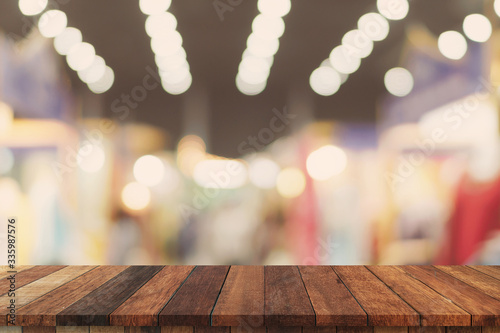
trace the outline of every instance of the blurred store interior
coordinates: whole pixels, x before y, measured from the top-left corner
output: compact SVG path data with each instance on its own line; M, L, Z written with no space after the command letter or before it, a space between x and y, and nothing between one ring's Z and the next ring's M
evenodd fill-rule
M499 133L500 61L500 0L362 0L352 1L246 0L91 0L15 0L0 3L0 258L5 264L7 218L16 216L19 264L500 264L500 137Z

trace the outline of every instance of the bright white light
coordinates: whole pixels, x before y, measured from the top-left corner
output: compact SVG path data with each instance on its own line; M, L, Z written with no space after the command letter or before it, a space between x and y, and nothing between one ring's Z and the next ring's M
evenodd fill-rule
M105 160L105 153L100 147L95 145L88 144L81 147L78 152L79 159L78 160L78 164L82 170L88 173L94 173L99 171L103 167Z
M441 34L438 39L438 47L441 53L446 57L450 59L457 60L462 58L465 54L467 50L467 44L466 40L463 35L458 32L454 31L448 31Z
M9 177L0 178L0 202L2 203L0 206L0 213L6 213L13 210L19 202L21 198L21 191L19 185L15 179Z
M160 70L165 72L174 71L180 68L185 68L189 70L190 67L186 59L186 55L184 49L182 48L175 54L170 56L164 57L155 57L155 61L157 65Z
M47 6L48 2L48 0L19 0L19 7L22 14L28 16L32 16L37 15L44 11Z
M497 15L498 16L500 17L500 0L495 0L494 4L494 8L495 12Z
M151 38L151 47L155 55L162 56L168 56L173 54L179 51L182 46L182 41L183 43L182 37L178 31L169 31L162 34Z
M238 74L242 80L250 84L259 84L267 80L269 74L270 68L269 63L263 58L247 56L240 62Z
M377 13L367 13L361 17L358 21L358 29L361 31L369 38L373 41L379 41L383 40L388 36L389 30L389 23L386 18L381 15Z
M278 17L282 17L288 14L291 8L291 0L258 0L258 8L261 13L266 15Z
M333 68L337 70L338 72L346 74L350 74L356 71L360 66L360 59L351 55L348 49L344 45L339 45L333 49L329 56L330 62Z
M257 84L252 84L245 81L241 78L239 74L236 77L236 85L238 90L243 94L251 96L256 95L260 93L265 89L267 82L265 81L261 82Z
M10 128L12 126L14 117L14 113L11 107L7 104L3 102L0 102L0 134L6 133Z
M342 44L347 50L350 55L359 58L364 58L371 54L373 47L373 41L363 32L357 29L350 31L346 33L342 39Z
M167 93L174 95L178 95L183 93L187 91L190 87L192 83L192 76L188 71L188 75L180 82L174 84L168 83L162 80L162 86Z
M334 69L326 66L322 66L314 70L311 75L309 82L311 87L317 94L325 96L329 96L334 94L340 88L341 82L341 78L338 72Z
M257 57L262 59L266 61L268 65L268 66L270 69L274 61L274 56L271 56L263 58L253 54L247 47L242 54L242 59L244 59L247 57Z
M185 80L190 74L189 67L180 67L172 71L162 71L162 69L159 73L162 81L163 82L170 85L177 84Z
M64 31L67 25L67 18L65 13L59 10L50 10L42 14L38 22L38 28L42 36L49 38L55 37L60 34Z
M139 183L135 182L131 182L124 187L121 193L121 198L124 205L128 208L134 210L141 210L145 208L150 204L151 198L151 194L149 188Z
M78 71L78 75L81 80L86 83L94 83L98 81L104 76L106 68L106 64L103 58L99 56L96 56L92 64L84 70Z
M0 162L1 160L0 167L0 175L5 174L11 171L14 164L14 156L12 152L9 148L4 147L0 147Z
M212 159L202 161L197 164L194 170L193 178L198 185L207 188L233 189L241 187L246 183L248 175L247 169L242 162L235 160L216 160Z
M308 157L306 163L308 173L313 179L320 180L327 180L334 176L339 174L345 170L347 163L347 157L344 151L341 149L332 145L326 145L312 152Z
M158 157L151 155L146 155L139 158L135 163L133 169L133 173L136 180L140 183L147 186L154 186L159 184L163 180L165 173L165 167L162 161Z
M256 186L263 189L268 189L273 188L276 184L277 178L280 171L280 167L273 161L269 159L260 157L262 158L257 158L250 163L249 170L249 176L252 183Z
M114 73L112 69L109 67L107 65L104 74L101 79L95 82L87 84L89 88L93 93L98 94L103 93L105 92L111 88L114 82Z
M279 40L277 39L264 40L259 37L255 33L251 33L247 40L247 49L253 54L258 57L267 58L273 56L278 51L279 47Z
M82 43L82 33L77 28L68 27L61 33L54 38L54 47L57 52L61 55L67 55L71 48L76 45Z
M380 14L391 20L400 20L406 17L408 13L409 9L409 5L408 0L377 0L377 8Z
M169 8L171 4L171 0L140 0L139 3L140 9L144 14L148 15L152 15L164 12L169 9Z
M306 184L306 180L304 175L302 171L296 168L285 168L280 172L278 176L276 185L278 193L282 196L286 198L293 198L299 196L304 191Z
M254 18L252 25L252 31L258 36L262 39L266 40L279 39L283 34L285 29L285 25L283 19L279 17L274 17L266 15L260 14Z
M490 38L492 31L492 26L489 20L484 15L478 14L472 14L465 17L463 24L463 29L467 37L473 41L478 42L486 42Z
M392 95L396 96L401 97L405 96L409 94L413 88L414 82L412 74L407 70L401 67L397 67L391 69L387 71L384 77L384 83L386 88Z
M169 12L164 12L150 16L146 20L145 27L147 34L151 37L157 37L169 31L175 31L177 25L177 21L174 15Z
M76 71L83 70L90 66L93 62L96 55L94 47L88 43L84 42L74 45L68 52L66 60L70 68Z

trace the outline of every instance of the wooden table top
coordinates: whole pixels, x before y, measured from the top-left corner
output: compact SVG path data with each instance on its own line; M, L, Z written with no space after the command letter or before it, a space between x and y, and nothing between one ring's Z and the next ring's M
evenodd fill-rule
M16 325L31 326L241 326L249 325L253 327L268 326L500 326L500 266L19 266L15 277L16 291ZM1 325L7 325L10 283L8 270L4 265L0 271Z

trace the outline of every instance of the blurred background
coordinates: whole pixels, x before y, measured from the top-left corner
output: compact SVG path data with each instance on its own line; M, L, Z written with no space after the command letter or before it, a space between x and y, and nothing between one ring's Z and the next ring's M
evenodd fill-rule
M16 217L18 257L20 264L466 264L500 264L500 138L499 134L500 34L500 0L360 0L356 1L240 0L118 0L96 1L70 0L19 0L0 3L0 258L5 264L7 217Z

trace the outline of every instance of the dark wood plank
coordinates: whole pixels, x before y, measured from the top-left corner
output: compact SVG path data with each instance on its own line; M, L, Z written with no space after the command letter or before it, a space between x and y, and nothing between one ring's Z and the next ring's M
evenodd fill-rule
M366 267L420 314L422 326L470 326L472 318L470 314L452 303L447 299L424 284L420 281L413 278L400 268L396 266L368 266Z
M19 271L15 276L15 280L16 290L30 283L64 268L67 266L59 265L57 266L35 266L31 268L24 270ZM9 277L12 275L7 273L7 274L4 278L0 280L0 295L4 295L8 293L9 287L11 283Z
M56 326L56 315L69 306L99 287L106 282L113 278L118 274L125 270L128 266L100 266L84 274L54 290L18 310L16 314L16 320L18 325L25 326Z
M266 326L315 326L315 315L310 301L299 272L298 267L294 266L265 266L265 322Z
M409 327L409 329L408 333L446 333L446 327L442 326L421 326L419 327Z
M118 326L114 327L110 326L90 326L89 329L89 333L124 333L124 327L120 327Z
M230 333L230 327L218 327L204 326L200 326L198 327L194 327L194 333Z
M449 326L451 327L447 327L447 333L481 333L481 327L453 327Z
M157 273L164 267L160 266L132 266L105 283L64 310L57 314L56 319L57 325L66 326L82 326L87 325L98 326L109 325L108 315L111 313Z
M158 315L195 267L193 266L166 266L127 300L116 309L110 316L110 325L115 326L158 326Z
M161 333L193 333L194 331L194 327L186 326L162 326L161 329Z
M500 326L484 326L482 327L481 328L481 333L500 333Z
M352 326L337 326L336 328L336 332L339 333L372 333L373 331L373 326L362 326L358 327Z
M39 326L41 327L23 327L23 333L56 333L56 327L52 326L53 327L45 327Z
M433 266L436 268L458 279L488 295L500 301L500 281L492 277L481 272L477 271L465 266Z
M459 306L463 309L472 314L472 326L491 326L500 325L500 301L497 300L487 295L459 280L431 266L401 266L404 270Z
M161 333L161 327L157 326L128 326L124 327L124 333Z
M330 266L299 266L300 273L314 310L316 317L316 326L367 326L367 315L354 298Z
M368 325L373 326L419 326L420 322L420 315L398 296L393 292L364 266L332 266L335 271L368 315Z
M212 314L212 326L243 326L251 328L264 326L264 266L232 266L230 269L217 303Z
M267 333L267 329L265 326L259 327L255 327L247 326L249 327L243 326L234 326L236 327L231 327L231 333Z
M378 326L374 327L374 333L408 333L408 327L400 326Z
M473 269L481 272L499 280L500 280L500 266L482 266L470 265L472 266L467 266Z
M316 327L303 327L302 329L302 333L336 333L336 327L334 326L330 327L324 326L325 327L318 326L314 326Z
M229 269L229 266L197 266L186 281L181 287L159 315L159 324L162 326L210 326L210 315L214 307Z

